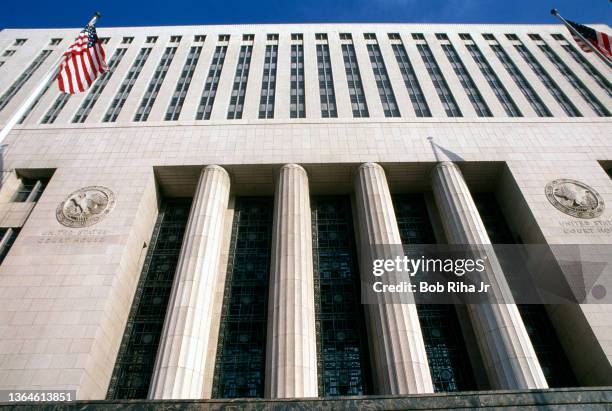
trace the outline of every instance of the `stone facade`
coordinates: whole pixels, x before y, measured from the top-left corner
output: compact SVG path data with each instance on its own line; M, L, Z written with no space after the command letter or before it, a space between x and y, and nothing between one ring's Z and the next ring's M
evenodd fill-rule
M525 243L572 244L612 244L612 179L612 146L610 117L601 117L537 46L545 41L600 103L612 111L610 86L603 87L570 55L553 35L560 34L571 41L563 26L397 25L264 25L125 28L99 28L99 36L111 38L105 47L110 58L118 47L127 50L84 123L71 123L89 93L70 97L51 124L40 124L59 95L52 85L25 120L9 134L3 154L3 185L0 191L0 227L22 228L0 269L0 389L74 389L81 400L104 400L156 218L160 197L196 197L167 318L178 318L163 329L168 356L159 353L153 398L210 398L224 279L234 198L246 195L277 196L272 288L279 293L269 300L269 348L282 349L268 369L276 386L267 391L270 397L317 396L313 375L312 295L306 290L300 304L290 304L287 281L310 285L313 267L296 257L310 255L308 201L298 201L298 196L340 194L352 196L359 241L399 240L389 194L433 191L437 203L449 195L456 209L471 206L454 187L442 195L431 173L440 162L450 162L464 181L460 188L494 193L512 230ZM612 385L612 305L601 304L547 306L548 314L580 386ZM433 391L414 305L368 314L370 341L388 332L398 352L372 354L378 394L429 393ZM4 94L43 48L53 52L0 112L1 127L36 84L37 75L50 69L79 30L1 30L0 50L18 50L0 66L0 95ZM489 373L491 388L543 388L542 375L512 307L495 318L517 326L511 332L519 345L514 354L521 366L485 359L485 367L503 366ZM87 186L109 187L117 198L112 212L92 227L72 228L61 225L56 218L57 207L72 193ZM558 178L576 180L596 190L607 206L596 218L583 219L563 213L548 201L544 187ZM338 118L322 118L316 57L317 33L327 33ZM303 34L306 118L290 118L290 48L293 33ZM242 119L226 120L237 63L244 34L255 34ZM229 35L228 47L210 120L194 120L219 35ZM366 47L374 41L363 33L375 34L401 116L386 118ZM350 32L370 117L353 118L342 49ZM266 43L278 45L274 119L257 118ZM417 47L422 41L411 36L422 33L463 116L448 118ZM417 117L392 47L399 42L389 33L399 35L433 117ZM147 122L132 122L164 49L178 47ZM163 121L188 53L193 46L203 47L178 121ZM540 118L483 36L492 34L553 116ZM451 42L493 116L479 118L442 48ZM115 122L101 121L142 47L153 48ZM510 118L465 46L476 44L523 116ZM516 50L521 41L583 116L570 117ZM438 203L433 227L453 243L452 229L479 232L477 213L455 214L454 228ZM11 202L20 177L51 177L37 204ZM197 377L197 386L185 387L181 377L176 369L184 364ZM407 334L376 328L389 318L402 323ZM593 68L609 78L609 69L593 55L583 55ZM181 282L191 289L189 298L179 299ZM25 45L13 46L16 38L27 38ZM302 322L306 335L291 327ZM278 34L278 40L267 40L267 34ZM284 216L292 226L278 225ZM195 42L194 36L207 36L203 42ZM172 42L171 36L182 36L180 42ZM63 40L50 47L53 38Z

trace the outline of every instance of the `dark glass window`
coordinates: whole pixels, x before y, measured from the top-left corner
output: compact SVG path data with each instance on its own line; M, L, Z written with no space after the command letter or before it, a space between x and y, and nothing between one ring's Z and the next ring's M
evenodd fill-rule
M278 48L278 44L270 44L266 46L264 65L264 69L263 73L261 91L259 111L259 118L274 118L274 113L275 93L277 64Z
M576 386L576 380L553 326L549 318L544 305L526 304L517 305L549 387L567 387ZM474 195L475 202L492 244L512 244L516 243L493 193L479 193Z
M367 48L373 72L375 78L385 117L400 117L400 113L384 61L380 48L378 43L367 44Z
M64 93L60 93L56 98L54 102L49 109L41 121L42 124L52 124L57 118L69 100L71 96L71 94Z
M453 45L449 43L450 44L442 44L441 46L445 53L451 65L466 93L476 112L479 117L491 117L492 114L480 92L465 66L455 49Z
M290 83L290 118L305 118L305 99L304 54L304 49L303 44L291 44L291 60Z
M227 117L227 119L241 119L242 117L243 110L250 67L253 45L242 45L241 47L236 69Z
M221 318L212 394L212 398L229 398L264 397L268 286L270 265L272 214L273 201L272 197L240 197L236 199Z
M320 94L321 112L322 118L333 118L337 117L336 101L334 87L334 83L331 64L329 47L328 44L317 44L316 47L317 54L318 74Z
M177 82L174 93L166 112L165 121L174 121L178 120L189 88L192 80L192 78L202 50L202 46L194 46L191 47L180 76ZM203 36L195 36L199 38Z
M462 117L462 114L456 102L441 70L428 44L417 44L417 47L423 61L432 81L438 95L448 117Z
M451 305L433 304L418 304L417 309L435 392L462 391L475 389L475 380L455 308ZM435 244L436 242L432 227L428 215L423 195L394 195L394 206L403 246L413 244Z
M598 116L605 117L610 117L611 115L607 108L600 102L586 86L573 72L557 54L553 51L551 47L544 43L545 44L539 44L538 46L554 66L558 69L561 74L575 89Z
M6 107L11 100L32 76L38 69L52 52L51 50L43 50L17 79L0 98L0 111Z
M512 99L512 98L483 54L477 45L473 44L466 44L466 47L485 78L491 87L498 100L503 107L507 115L511 117L521 117L522 115L520 111Z
M20 178L21 182L19 188L12 198L11 202L33 202L37 201L40 197L45 188L48 183L49 179L33 179L21 177L23 178Z
M99 97L110 80L118 65L121 61L126 52L127 48L118 48L113 55L108 64L109 70L102 74L99 79L92 84L91 90L82 103L72 121L74 123L82 123L85 121Z
M417 117L431 117L431 113L411 62L406 51L403 43L392 44L393 50L412 103L415 113Z
M582 115L567 96L543 67L540 63L527 48L522 44L514 44L515 48L536 75L563 109L569 117L581 117Z
M358 63L356 59L356 55L353 43L349 44L342 44L342 49L349 92L353 114L354 118L363 117L369 117L368 109L361 78Z
M350 200L344 197L314 197L311 202L312 212L314 275L315 293L319 396L358 395L368 394L370 385L368 350L363 309L360 303L359 280L359 272L353 234Z
M132 89L142 70L150 54L152 49L147 47L148 48L142 48L136 58L126 76L123 80L119 89L113 99L103 119L103 122L115 122Z
M177 50L177 47L167 47L151 79L143 97L140 105L134 117L134 121L147 121L152 108L155 101L161 88L166 75L170 67L172 61Z
M491 48L517 86L521 91L539 117L551 117L552 115L541 99L506 52L499 44L490 44ZM491 40L495 40L494 36Z
M118 354L107 395L107 399L145 399L147 396L155 362L159 343L183 238L189 214L191 200L179 199L165 200L161 206L145 260L128 319L126 328Z
M605 76L604 76L588 61L584 55L569 44L561 44L561 46L566 52L570 54L575 61L581 66L603 90L605 90L609 97L612 97L612 86Z
M203 92L200 101L196 115L196 120L206 120L210 119L215 97L224 63L228 46L225 45L221 46L217 46L211 62ZM220 36L220 41L229 41L229 36L225 39L226 36Z
M20 231L20 228L0 228L0 262L1 264L10 250Z

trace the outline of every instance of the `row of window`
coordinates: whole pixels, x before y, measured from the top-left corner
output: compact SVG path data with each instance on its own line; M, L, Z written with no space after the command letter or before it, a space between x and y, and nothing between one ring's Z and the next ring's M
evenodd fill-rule
M471 35L464 33L460 36L473 62L486 80L486 84L477 85L462 58L445 33L435 34L444 54L436 56L422 33L414 33L411 37L447 117L463 117L462 112L450 86L448 76L437 59L445 57L478 116L491 118L493 114L482 94L482 87L489 87L509 117L522 117L523 114L480 47L473 42ZM401 117L400 111L385 60L376 35L365 32L364 38L372 72L385 117ZM431 117L432 113L413 65L399 34L392 32L389 36L393 53L416 117ZM316 51L321 117L326 118L338 117L335 86L330 50L325 33L316 35ZM291 118L306 118L305 66L303 36L293 34L290 47L289 112ZM355 47L351 34L341 33L340 38L347 84L353 117L368 117L369 113ZM527 47L515 35L507 34L514 50L568 116L579 117L583 115L572 101ZM539 117L550 117L552 113L515 63L493 35L483 34L488 46ZM254 35L243 35L227 112L227 119L242 119L253 48ZM598 116L609 117L611 112L578 77L554 50L537 35L529 35L536 45L577 93ZM278 35L268 35L261 84L258 118L274 118L278 53ZM228 47L229 35L221 35L213 55L195 117L198 121L210 119ZM182 36L172 36L162 55L132 121L147 121L150 113L175 55ZM202 51L202 45L193 44L185 61L172 98L166 110L165 121L178 120ZM102 118L104 123L116 121L122 108L152 51L152 46L144 44ZM128 49L119 46L109 61L109 70L93 86L72 119L73 124L84 122ZM610 82L574 47L564 42L562 47L608 95L612 96ZM1 111L51 53L47 48L37 57L0 98ZM55 122L71 95L59 94L40 122L48 124ZM158 37L147 37L146 43L155 43ZM204 36L196 36L195 42L204 42ZM126 37L122 43L129 44L134 38ZM51 88L52 79L41 96ZM555 35L555 39L562 40L563 36ZM25 120L29 112L21 120Z
M355 239L350 196L312 196L311 213L318 391L320 397L369 395L374 393L369 356L371 347L367 335L364 307L360 302L359 261ZM269 277L272 245L273 197L237 197L233 208L234 213L223 294L212 386L212 398L232 398L263 397L266 377L266 362ZM107 398L112 399L147 398L159 343L189 212L189 199L163 200L115 365ZM459 319L459 305L416 304L435 392L471 391L479 389L475 379L477 362L471 361L464 334L467 323ZM576 380L544 307L521 305L519 310L550 388L576 386ZM402 243L406 249L414 244L436 244L436 239L423 194L403 194L392 197ZM493 193L476 193L474 199L493 243L511 244L515 242Z

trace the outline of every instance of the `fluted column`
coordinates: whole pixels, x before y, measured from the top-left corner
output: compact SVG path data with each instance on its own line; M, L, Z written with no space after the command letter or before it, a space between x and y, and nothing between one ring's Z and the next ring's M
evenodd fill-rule
M409 394L434 392L422 334L415 304L400 304L387 301L388 295L380 293L378 304L366 304L366 315L376 394ZM386 257L380 255L382 245L395 245L397 249L401 249L401 240L391 197L384 170L380 165L373 163L364 163L358 169L355 178L355 190L360 242L362 284L371 283L372 267L367 262Z
M294 164L286 164L280 170L276 185L272 239L272 254L268 311L268 319L266 369L266 397L274 398L316 397L318 392L313 265L311 226L311 214L307 173L301 166Z
M206 363L207 351L217 347L209 347L209 337L213 313L213 305L215 286L217 280L225 213L228 206L230 186L229 176L223 168L214 165L207 167L202 171L195 194L181 250L160 342L152 381L149 393L150 399L201 399L206 367L214 366Z
M547 383L518 310L516 304L483 303L468 305L468 310L488 376L493 389L521 389L548 388ZM435 167L432 173L432 188L448 242L454 244L491 245L491 242L458 165L451 162L442 162ZM500 289L509 290L500 265L493 252L489 250L487 257L491 266L491 272L487 273L490 283L497 284ZM506 294L504 301L513 300Z

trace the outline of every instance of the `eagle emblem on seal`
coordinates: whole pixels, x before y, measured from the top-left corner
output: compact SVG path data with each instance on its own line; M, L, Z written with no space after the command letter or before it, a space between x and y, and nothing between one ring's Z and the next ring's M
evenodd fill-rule
M550 203L564 213L579 218L588 219L598 217L603 213L605 206L603 199L597 191L591 187L579 181L568 179L557 179L548 183L545 188L545 193Z
M56 211L57 220L62 224L68 227L78 228L90 226L95 224L102 220L105 216L111 212L115 204L115 198L114 194L110 189L100 186L88 186L80 189L70 194L58 207Z

